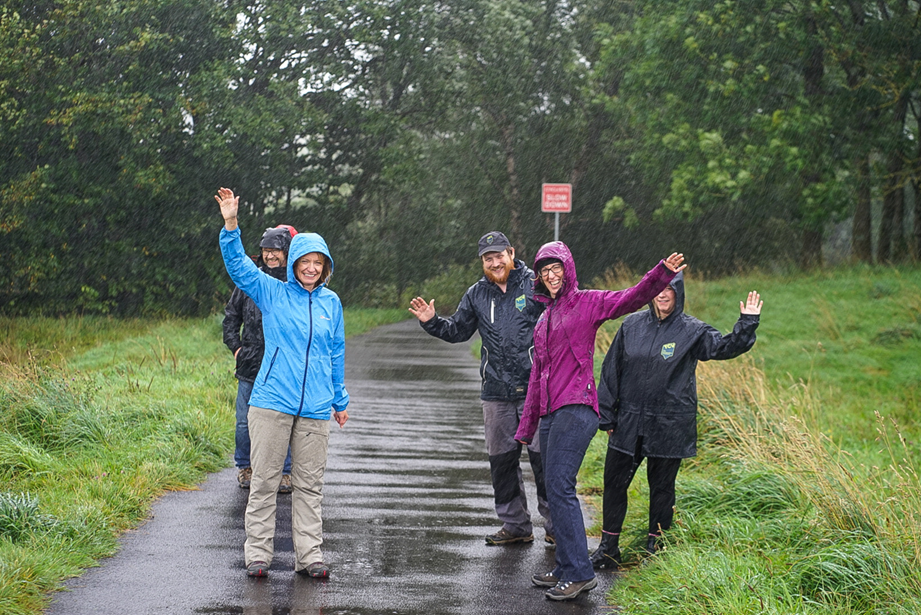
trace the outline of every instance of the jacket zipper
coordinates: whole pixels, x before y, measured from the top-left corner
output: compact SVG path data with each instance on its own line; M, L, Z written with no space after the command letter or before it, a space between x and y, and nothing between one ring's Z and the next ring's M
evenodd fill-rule
M309 303L309 307L308 311L309 315L309 332L308 343L305 358L305 364L304 375L302 381L302 391L298 414L299 416L301 413L303 408L305 396L306 382L309 364L309 354L312 343L313 329L312 306L312 295L308 290Z
M495 315L494 317L495 309L495 301L494 297L491 301L490 316L490 320L491 324L496 322L495 321Z
M550 379L551 362L550 361L550 321L555 301L551 299L551 302L548 306L547 310L546 339L547 340L546 347L547 379L546 384L547 398L546 402L548 415L551 411L550 408L551 404L549 383Z

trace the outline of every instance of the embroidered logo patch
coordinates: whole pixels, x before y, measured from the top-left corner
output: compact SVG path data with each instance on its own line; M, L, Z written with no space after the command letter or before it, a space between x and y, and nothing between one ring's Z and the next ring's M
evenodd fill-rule
M515 299L515 307L521 312L525 308L526 302L526 295L521 295Z
M663 345L661 349L661 356L666 360L670 358L674 355L676 344L674 343L669 343Z

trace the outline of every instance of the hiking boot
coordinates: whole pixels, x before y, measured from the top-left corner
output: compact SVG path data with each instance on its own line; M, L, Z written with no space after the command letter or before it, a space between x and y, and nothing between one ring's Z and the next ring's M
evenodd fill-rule
M283 474L278 489L278 493L284 494L291 493L293 489L291 476L288 474Z
M556 601L564 601L574 599L584 592L589 591L597 586L597 581L594 577L588 580L577 582L567 581L565 582L561 581L555 586L545 592L545 598Z
M492 546L503 545L517 543L526 543L533 542L534 539L533 532L525 535L515 535L503 528L494 534L485 536L486 544Z
M552 572L541 574L536 574L532 576L532 584L536 586L550 588L554 587L558 584L559 580Z
M248 576L253 577L268 577L268 563L261 561L254 561L247 566L247 572Z
M296 571L297 574L304 575L314 578L320 578L322 579L329 578L330 574L329 568L322 562L315 562L302 569Z
M546 543L551 546L555 546L556 542L555 537L552 532L546 531L545 530L545 535L544 539L545 543Z
M594 569L600 570L609 569L614 570L618 569L621 563L621 554L618 543L619 535L604 534L598 548L590 555L590 560Z
M245 489L249 489L251 484L252 474L252 470L249 466L245 468L241 468L238 473L238 481L240 488Z
M655 555L662 547L661 536L649 534L645 548L648 555Z

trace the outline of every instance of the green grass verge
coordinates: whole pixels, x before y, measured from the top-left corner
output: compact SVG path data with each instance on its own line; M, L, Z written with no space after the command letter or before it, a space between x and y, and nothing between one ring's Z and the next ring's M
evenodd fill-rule
M235 385L231 355L221 343L220 318L157 321L75 317L62 319L2 319L0 327L4 334L0 355L0 478L4 486L0 493L0 612L7 614L39 613L58 583L116 551L118 534L144 520L154 499L167 490L191 489L208 474L232 462ZM405 310L346 310L346 336L357 335L373 327L407 318Z
M916 467L919 451L918 393L921 381L921 270L861 267L786 277L751 275L712 281L689 279L687 311L726 332L738 317L738 303L752 288L760 291L766 303L755 349L734 362L705 363L700 366L700 456L686 461L678 478L676 524L667 535L668 548L654 559L641 558L649 496L642 467L632 487L623 543L628 546L626 571L609 593L610 603L626 613L726 614L771 613L842 614L846 615L921 613L921 488ZM600 436L592 443L580 476L581 489L599 507L606 439ZM618 323L602 331L597 367Z

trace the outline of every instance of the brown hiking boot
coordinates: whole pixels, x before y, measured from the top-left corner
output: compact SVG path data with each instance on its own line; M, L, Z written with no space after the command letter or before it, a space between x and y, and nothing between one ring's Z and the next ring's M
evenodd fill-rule
M293 489L291 476L288 474L284 474L281 479L278 490L278 493L284 494L291 493Z
M240 488L245 489L249 489L251 484L252 474L252 469L248 467L246 468L241 468L238 473L238 481Z
M533 542L534 538L533 534L531 533L524 535L515 535L503 528L494 534L488 535L485 538L486 544L492 546L503 545L517 543L526 543Z

